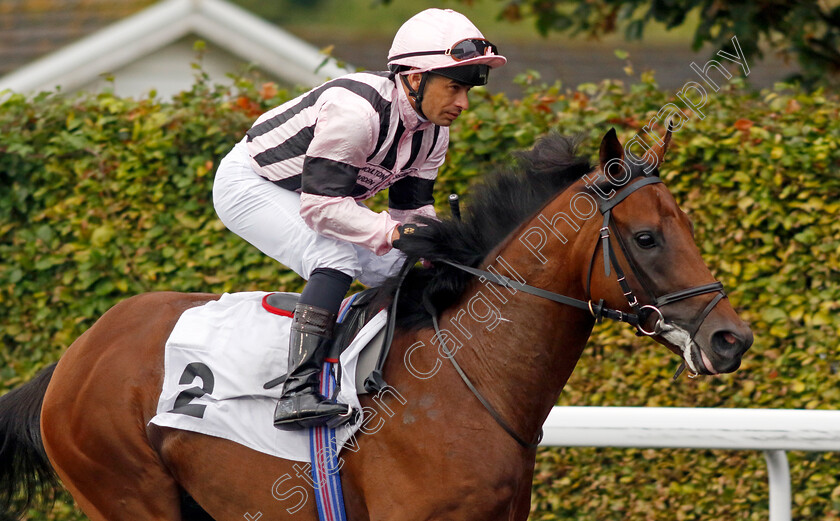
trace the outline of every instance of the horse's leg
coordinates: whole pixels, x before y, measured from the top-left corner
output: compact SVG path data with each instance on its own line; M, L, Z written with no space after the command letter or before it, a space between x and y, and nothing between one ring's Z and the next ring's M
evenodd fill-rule
M156 427L153 439L159 447L159 452L167 467L171 469L177 481L216 521L267 520L292 519L302 521L317 519L315 494L309 476L309 468L306 464L293 462L272 457L227 440L190 432Z
M115 446L104 447L111 455L97 454L95 443L86 446L78 445L73 451L62 445L48 446L48 453L55 469L65 486L91 521L112 521L117 519L128 521L152 520L157 521L181 521L180 502L178 485L149 448L133 442L120 446L121 454L111 453Z
M51 463L80 506L92 521L150 521L180 521L180 489L147 439L146 425L155 413L163 369L163 344L183 310L215 297L163 293L144 295L127 300L114 307L72 345L57 366L44 400L41 421L44 444Z

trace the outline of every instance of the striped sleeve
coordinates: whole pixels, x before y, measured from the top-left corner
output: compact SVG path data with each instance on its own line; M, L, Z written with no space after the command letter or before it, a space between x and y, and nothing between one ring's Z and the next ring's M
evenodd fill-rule
M387 211L377 213L358 203L350 197L331 197L302 193L300 212L301 216L308 226L323 236L352 243L368 249L377 255L383 255L391 249L390 237L398 223Z
M379 121L378 114L366 99L334 89L341 97L329 96L319 110L313 137L306 152L302 175L301 188L304 193L334 197L342 197L351 195L356 184L359 169L366 164L366 159L373 151L376 145L379 132Z

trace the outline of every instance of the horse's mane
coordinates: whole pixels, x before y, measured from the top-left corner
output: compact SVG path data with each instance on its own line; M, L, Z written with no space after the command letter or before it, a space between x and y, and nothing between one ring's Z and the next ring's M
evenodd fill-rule
M467 206L460 221L450 218L437 221L425 218L422 223L426 225L417 235L401 238L400 248L411 259L422 258L433 263L431 268L412 267L402 284L398 302L397 323L400 328L415 329L431 325L431 318L423 304L424 292L438 311L451 306L462 294L473 277L467 273L438 261L446 260L470 266L476 266L521 224L583 175L591 171L590 162L585 158L576 155L580 137L569 137L553 133L540 139L532 149L513 153L517 160L514 166L484 176L479 184L470 192ZM378 290L377 301L382 305L390 302L400 282L397 275L387 280Z

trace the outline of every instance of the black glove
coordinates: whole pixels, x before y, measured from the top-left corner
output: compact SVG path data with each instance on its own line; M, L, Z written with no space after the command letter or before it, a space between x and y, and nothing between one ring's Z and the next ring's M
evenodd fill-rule
M403 240L408 237L414 236L422 233L425 226L412 223L408 223L397 226L396 230L397 229L399 233L399 238L393 241L392 246L400 251L402 248Z

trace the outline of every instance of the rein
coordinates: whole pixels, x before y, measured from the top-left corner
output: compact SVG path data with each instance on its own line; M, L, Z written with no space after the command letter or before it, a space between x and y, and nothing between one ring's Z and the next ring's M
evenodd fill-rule
M583 310L588 311L599 321L604 318L627 323L638 327L639 314L631 314L615 309L605 308L602 301L594 307L592 301L584 301L525 284L502 275L441 259L439 262L449 265L473 275L490 281L505 288L509 288Z
M543 437L543 433L542 428L534 442L527 442L520 437L513 428L509 426L499 413L495 409L483 396L474 385L454 358L454 353L450 353L444 342L439 328L436 310L426 294L424 296L424 306L431 316L434 328L437 336L440 340L446 354L445 358L449 359L456 371L468 388L484 407L502 429L510 435L518 444L527 449L532 449L537 448Z

